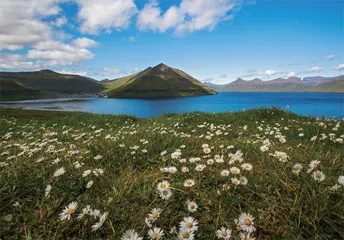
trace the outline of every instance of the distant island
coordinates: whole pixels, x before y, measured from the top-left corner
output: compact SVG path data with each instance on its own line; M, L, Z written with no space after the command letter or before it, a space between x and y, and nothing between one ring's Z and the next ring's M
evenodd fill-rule
M151 66L142 71L132 75L116 79L110 80L97 81L91 78L76 75L62 74L49 70L44 70L32 72L0 72L0 88L1 100L14 100L35 99L65 97L99 97L122 98L148 98L179 97L209 95L217 94L216 92L196 79L179 69L172 68L162 63L152 68Z
M275 79L266 81L256 78L252 80L244 80L240 78L230 83L224 84L222 85L209 82L204 82L204 84L218 92L323 92L344 93L344 75L335 77L323 77L319 76L311 77L307 77L302 79L297 77L290 77L286 79L280 78Z

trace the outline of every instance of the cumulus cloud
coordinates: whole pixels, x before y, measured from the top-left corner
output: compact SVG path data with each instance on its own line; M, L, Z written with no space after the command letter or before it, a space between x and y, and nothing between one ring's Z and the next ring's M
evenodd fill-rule
M84 37L80 38L78 38L73 41L72 44L78 47L83 48L88 48L95 47L99 46L99 43L91 39Z
M297 75L296 72L290 72L286 75L289 77L295 77Z
M17 54L0 54L0 69L4 70L8 70L8 69L12 70L17 69L30 70L35 69L39 69L41 66L40 62L32 61L28 61L24 56Z
M55 21L54 25L58 27L60 27L64 25L68 22L67 18L64 16L57 18Z
M80 32L84 33L93 34L97 34L104 29L107 32L111 32L113 29L118 30L127 28L129 26L131 18L137 13L137 9L135 4L133 0L76 0L79 7L78 18L81 22Z
M344 63L342 64L340 64L332 68L339 71L344 70Z
M322 67L316 66L312 67L309 71L309 72L314 73L322 71Z
M267 70L265 70L264 73L265 75L270 77L271 76L278 74L279 73L273 70L269 69Z
M122 70L114 68L103 68L100 73L103 77L114 75L116 75L122 73Z
M0 9L0 49L17 50L21 49L25 46L30 46L46 40L50 39L52 34L49 24L43 20L48 17L56 16L61 11L57 0L1 0Z
M325 58L328 60L329 60L329 61L334 59L334 55L329 55Z
M60 70L53 70L56 72L62 74L74 75L87 76L88 74L88 72L80 72L76 71Z
M164 32L172 28L176 34L181 34L187 32L193 32L193 31L206 29L211 30L222 21L233 19L233 10L241 5L242 1L238 0L182 0L179 6L173 5L170 7L163 13L159 6L158 1L152 0L149 3L145 4L144 8L139 12L137 22L137 27L141 30L145 31L150 30Z

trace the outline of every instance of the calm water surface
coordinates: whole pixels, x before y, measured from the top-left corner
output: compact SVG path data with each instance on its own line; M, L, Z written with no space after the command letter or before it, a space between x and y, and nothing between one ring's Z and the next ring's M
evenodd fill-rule
M35 100L11 102L1 102L0 107L9 108L17 108L43 110L81 111L86 112L108 114L127 114L145 118L157 116L167 113L180 113L193 111L216 112L229 112L261 107L280 107L301 115L323 117L340 118L344 118L344 94L326 93L218 93L217 95L196 97L158 99L61 99L55 99Z

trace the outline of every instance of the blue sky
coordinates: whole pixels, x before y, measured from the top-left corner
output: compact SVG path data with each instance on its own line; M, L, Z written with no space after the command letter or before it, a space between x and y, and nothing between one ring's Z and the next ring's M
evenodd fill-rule
M3 0L0 10L0 30L0 70L6 71L33 70L47 68L66 73L77 73L98 79L119 77L162 63L181 69L199 79L220 83L230 82L239 77L246 79L261 78L265 80L281 77L296 76L300 77L320 75L325 76L336 76L344 73L344 51L343 14L344 4L342 0L258 0L254 1L226 0L158 0L153 1L115 0Z

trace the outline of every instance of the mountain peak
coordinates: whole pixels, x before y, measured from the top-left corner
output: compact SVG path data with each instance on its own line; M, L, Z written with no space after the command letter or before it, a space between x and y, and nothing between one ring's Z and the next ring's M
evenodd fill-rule
M170 68L170 67L162 63L159 64L154 67L153 66L153 70L158 71L160 73L165 73L172 68Z
M39 72L48 73L57 73L49 69L43 69Z

